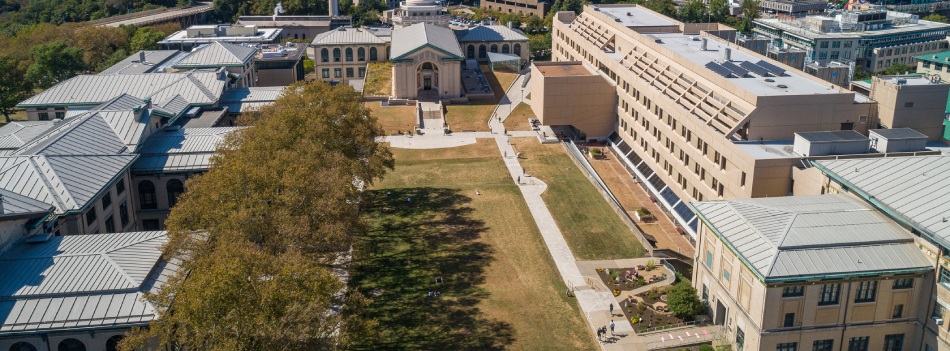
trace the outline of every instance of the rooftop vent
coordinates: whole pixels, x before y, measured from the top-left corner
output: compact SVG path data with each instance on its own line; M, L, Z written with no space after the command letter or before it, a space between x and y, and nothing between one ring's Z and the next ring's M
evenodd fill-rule
M729 47L723 49L723 60L726 61L730 61L731 59L731 48L727 48Z
M631 12L627 12L627 16L632 16L632 13Z
M707 50L708 38L704 37L702 37L701 40L701 51L705 51Z
M788 88L788 86L783 84L778 84L777 87L780 88L784 88L782 89Z
M764 80L767 82L775 82L774 79L768 78Z

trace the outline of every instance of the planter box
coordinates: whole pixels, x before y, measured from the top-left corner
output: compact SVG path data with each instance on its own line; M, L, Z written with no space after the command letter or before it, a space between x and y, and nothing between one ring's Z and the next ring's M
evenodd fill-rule
M594 153L594 151L592 150L587 153L594 159L601 159L603 158L603 154L601 153Z
M643 214L642 215L640 211L634 211L638 221L647 222L655 220L654 216L652 214L648 213Z

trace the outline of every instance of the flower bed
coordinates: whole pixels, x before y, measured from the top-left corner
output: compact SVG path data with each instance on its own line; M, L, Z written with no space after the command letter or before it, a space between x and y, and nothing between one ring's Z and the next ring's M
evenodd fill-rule
M624 313L626 319L631 322L635 331L643 329L659 327L678 324L683 322L683 320L674 316L671 312L659 312L650 307L651 302L645 302L643 298L633 297L633 300L637 302L632 304L629 297L620 303L620 308L622 313Z
M656 284L665 280L665 274L655 268L650 269L645 266L640 266L636 268L596 269L597 273L605 285L611 290L632 290Z

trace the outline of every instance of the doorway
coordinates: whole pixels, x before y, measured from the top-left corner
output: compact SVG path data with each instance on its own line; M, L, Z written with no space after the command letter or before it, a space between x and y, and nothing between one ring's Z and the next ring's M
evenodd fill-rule
M714 316L714 323L717 325L723 325L725 322L725 318L727 313L726 307L722 304L721 299L717 298L715 315Z
M432 84L432 78L428 76L427 76L423 78L423 89L426 90L431 90Z

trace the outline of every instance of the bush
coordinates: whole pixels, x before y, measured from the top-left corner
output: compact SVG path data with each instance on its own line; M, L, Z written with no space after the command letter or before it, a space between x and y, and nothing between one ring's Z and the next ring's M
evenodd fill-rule
M699 351L715 351L713 347L712 346L707 344L704 344L699 346Z
M649 210L645 208L643 208L636 210L636 211L639 216L647 216L651 215L651 212Z
M675 285L668 294L667 302L672 313L680 318L686 319L691 318L696 315L705 314L705 307L698 297L696 289L692 287L688 281L684 281Z
M314 60L310 59L306 59L303 61L304 73L307 74L315 71L314 63Z

